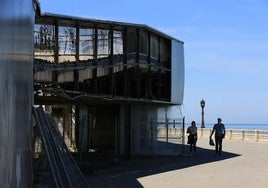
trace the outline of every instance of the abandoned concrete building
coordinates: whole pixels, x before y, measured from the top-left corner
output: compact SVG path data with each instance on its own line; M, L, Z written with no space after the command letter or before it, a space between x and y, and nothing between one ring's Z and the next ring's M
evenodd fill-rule
M35 126L32 132L29 128L24 128L24 134L34 135L34 145L32 150L38 157L38 152L45 149L48 154L52 144L45 130L36 125L49 123L55 125L68 150L77 153L81 161L89 158L122 159L129 159L133 156L140 155L181 155L181 147L183 140L183 115L180 108L183 103L184 85L184 57L183 42L146 25L89 19L41 12L37 2L34 10L27 10L28 18L36 18L28 26L23 32L28 32L28 37L32 35L33 41L32 48L28 42L28 53L34 52L32 63L24 59L27 70L18 74L14 74L14 86L9 83L9 87L22 87L22 91L27 90L23 96L29 108L13 113L22 113L28 117L22 121ZM42 112L35 109L33 119L30 114L32 105L41 107L54 120L43 119ZM22 140L10 141L14 143L21 142L24 146L14 146L14 151L26 146L31 147L28 141ZM20 72L20 70L13 70L9 67L1 70L1 78L7 76L4 71L13 71ZM12 123L10 131L20 131ZM8 85L2 78L0 86L4 87ZM17 163L11 160L9 164L15 168ZM28 77L25 81L24 74L32 74L32 78ZM16 10L18 14L25 14L25 7L22 11ZM4 184L10 180L3 178L0 182ZM3 135L11 133L5 131L1 125ZM25 170L22 165L21 175L30 169ZM0 164L4 168L6 164L1 159ZM23 86L15 82L26 82ZM26 157L22 152L22 161ZM20 18L14 15L14 19L18 20ZM0 93L6 96L11 93ZM27 1L29 6L33 1ZM1 117L6 116L1 111ZM16 59L12 59L17 66ZM19 118L14 124L20 122ZM1 137L1 149L3 144ZM11 104L6 100L7 105ZM2 37L6 34L2 32Z
M130 24L86 19L49 14L44 14L36 18L36 23L34 27L34 52L35 56L34 67L34 76L35 104L45 105L51 108L51 113L63 127L63 134L70 139L71 144L74 140L81 152L88 152L89 148L106 148L115 149L118 156L128 157L133 154L149 154L151 145L150 138L156 128L152 123L159 127L158 122L166 122L165 110L169 112L170 106L182 104L184 75L183 60L183 43L159 32L145 25ZM164 152L160 149L153 152ZM181 117L178 113L176 117Z

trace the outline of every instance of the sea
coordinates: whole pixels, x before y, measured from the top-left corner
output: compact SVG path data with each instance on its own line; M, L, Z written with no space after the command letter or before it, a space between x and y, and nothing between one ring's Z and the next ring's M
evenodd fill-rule
M226 129L235 129L250 130L268 130L268 124L230 124L224 123ZM205 124L205 128L213 128L213 125L215 124ZM197 125L197 127L201 127L201 125ZM188 124L187 126L189 126Z

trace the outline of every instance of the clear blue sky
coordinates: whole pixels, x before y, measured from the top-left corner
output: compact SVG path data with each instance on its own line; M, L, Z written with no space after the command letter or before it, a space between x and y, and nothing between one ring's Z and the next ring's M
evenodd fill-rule
M90 18L144 24L152 27L185 42L184 48L185 56L185 87L183 111L187 122L194 120L200 123L201 119L200 99L204 98L206 102L205 111L205 123L211 123L215 122L217 117L222 117L224 123L268 123L268 5L268 0L162 0L138 0L134 1L122 0L102 0L98 1L84 0L40 0L41 8L42 12L46 12Z

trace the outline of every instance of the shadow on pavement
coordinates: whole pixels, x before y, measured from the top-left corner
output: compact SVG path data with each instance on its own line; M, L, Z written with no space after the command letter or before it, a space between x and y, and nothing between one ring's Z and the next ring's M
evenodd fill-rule
M118 160L120 161L107 160L99 161L101 160L96 160L80 163L79 165L81 169L88 181L91 187L104 188L119 188L123 187L134 188L139 188L143 187L138 181L137 179L146 176L162 173L170 171L177 170L194 166L208 163L212 163L240 156L239 154L225 152L224 151L220 157L216 157L213 149L206 149L198 147L197 150L197 155L191 156L187 155L173 156L162 156L146 158L133 158L130 160ZM185 153L189 152L188 151L188 146L184 146Z

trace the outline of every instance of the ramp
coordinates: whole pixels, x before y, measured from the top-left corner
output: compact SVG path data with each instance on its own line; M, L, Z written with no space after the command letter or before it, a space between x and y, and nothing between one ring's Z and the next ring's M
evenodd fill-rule
M44 112L43 108L41 106L33 109L34 116L38 127L40 131L41 138L49 163L52 175L55 183L55 187L60 188L68 188L79 187L84 188L89 187L88 183L70 152L69 152L67 147L64 141L59 132L57 125L52 116Z

